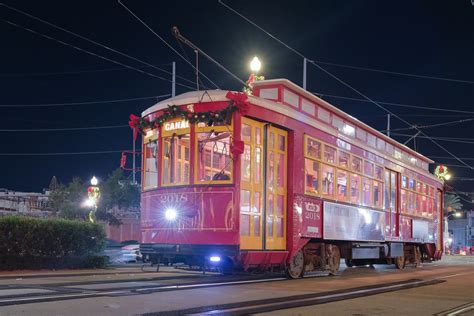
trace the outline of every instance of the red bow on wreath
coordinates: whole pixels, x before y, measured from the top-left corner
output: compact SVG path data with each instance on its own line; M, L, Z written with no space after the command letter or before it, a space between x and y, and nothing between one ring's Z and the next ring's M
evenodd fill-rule
M226 98L230 99L238 109L241 114L244 115L248 112L249 103L248 100L248 96L244 93L238 93L230 92L230 91L226 94Z
M444 171L444 167L445 166L441 165L439 167L439 172L441 175Z
M135 141L138 133L140 129L140 117L137 116L133 114L130 114L130 120L128 123L130 127L133 131L133 137Z

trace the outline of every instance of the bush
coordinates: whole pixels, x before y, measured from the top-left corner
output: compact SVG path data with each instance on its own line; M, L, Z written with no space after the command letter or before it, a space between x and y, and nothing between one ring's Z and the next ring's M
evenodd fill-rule
M96 224L59 219L42 219L23 217L9 216L0 218L0 269L24 269L47 268L81 268L104 267L104 260L100 257L105 245L105 233L102 227Z

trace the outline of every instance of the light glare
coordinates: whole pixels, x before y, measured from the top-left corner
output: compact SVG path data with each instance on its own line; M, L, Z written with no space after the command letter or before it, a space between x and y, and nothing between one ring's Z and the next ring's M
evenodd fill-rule
M211 262L220 262L221 258L218 256L211 256L210 259Z
M177 217L177 213L175 209L169 208L170 209L166 209L165 214L165 218L169 221L174 221Z
M252 72L257 73L260 71L261 67L261 63L258 57L256 55L252 60L250 64L250 68Z
M90 181L91 185L96 186L98 184L98 180L94 175Z

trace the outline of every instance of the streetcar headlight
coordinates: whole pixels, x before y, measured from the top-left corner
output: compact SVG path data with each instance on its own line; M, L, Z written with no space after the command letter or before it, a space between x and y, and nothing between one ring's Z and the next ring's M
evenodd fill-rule
M177 216L177 212L176 210L172 208L169 208L165 210L165 217L168 221L172 221L176 220Z
M218 256L212 256L208 259L212 262L216 262L216 263L221 261L221 258Z

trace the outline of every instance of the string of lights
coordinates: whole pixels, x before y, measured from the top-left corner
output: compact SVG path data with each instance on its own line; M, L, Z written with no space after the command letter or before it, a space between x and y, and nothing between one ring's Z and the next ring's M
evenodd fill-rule
M0 5L6 8L40 22L54 28L59 30L96 45L127 58L131 59L149 67L151 67L159 71L163 72L172 76L172 72L166 70L127 54L91 39L84 36L71 31L52 23L40 18L21 10L5 4L0 2ZM186 78L176 75L176 77L193 84L194 82Z

